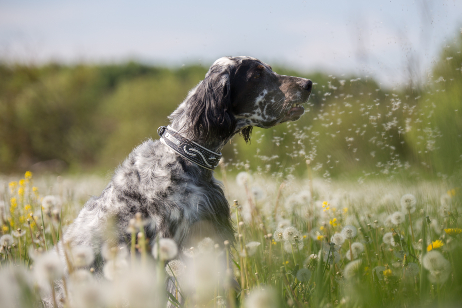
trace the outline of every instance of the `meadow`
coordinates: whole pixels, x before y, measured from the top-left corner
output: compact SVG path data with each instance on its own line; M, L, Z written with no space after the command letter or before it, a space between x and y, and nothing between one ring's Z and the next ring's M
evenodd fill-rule
M4 200L0 205L2 235L0 239L0 307L38 307L40 296L55 297L53 282L66 277L64 307L165 307L167 300L175 307L453 307L460 305L462 281L461 213L460 189L442 181L422 181L416 182L377 180L364 183L335 181L328 182L322 178L291 179L280 182L262 173L254 172L249 170L221 178L226 188L235 229L235 245L228 251L231 243L214 243L209 237L183 252L188 258L175 259L178 253L175 243L164 239L146 239L142 230L143 222L134 220L130 230L132 241L121 247L104 247L101 253L106 262L102 272L90 267L95 257L91 247L74 247L69 243L57 248L56 244L89 196L99 194L109 179L95 177L36 177L28 171L22 178L1 178ZM165 280L169 275L177 278L175 294L167 297L164 290ZM225 255L234 265L225 269L219 261ZM66 250L65 261L57 257L57 249ZM183 295L188 297L184 306L175 300ZM227 282L229 277L235 277L240 288Z
M205 68L194 66L171 70L134 64L107 66L84 65L69 67L52 64L40 67L0 65L0 172L0 307L40 307L40 297L46 297L52 306L81 307L165 307L167 302L176 307L458 307L462 299L462 220L461 216L462 111L462 35L458 35L441 53L425 82L404 84L402 88L388 89L365 77L304 74L281 69L277 72L311 78L316 84L305 115L297 122L282 125L270 130L255 129L249 145L237 137L223 150L224 158L215 175L221 180L228 200L235 230L235 243L216 243L206 238L197 246L179 252L175 243L166 239L147 239L143 230L146 223L135 216L127 232L131 240L121 247L104 245L100 254L89 247L73 247L72 243L57 244L90 195L99 195L110 180L112 171L135 146L165 123L166 117L205 73ZM169 296L164 292L167 277L175 277L175 291ZM62 304L52 286L59 280L64 280ZM107 260L103 269L91 268L95 258ZM66 252L64 261L57 256L58 249ZM218 261L224 258L231 261L228 267ZM177 300L185 295L184 305ZM187 256L179 261L178 253Z

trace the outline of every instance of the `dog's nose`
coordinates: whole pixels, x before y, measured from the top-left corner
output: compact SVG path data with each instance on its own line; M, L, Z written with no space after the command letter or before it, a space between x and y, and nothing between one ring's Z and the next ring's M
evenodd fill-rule
M302 87L303 89L308 91L311 92L312 88L312 81L310 80L306 80L302 85Z

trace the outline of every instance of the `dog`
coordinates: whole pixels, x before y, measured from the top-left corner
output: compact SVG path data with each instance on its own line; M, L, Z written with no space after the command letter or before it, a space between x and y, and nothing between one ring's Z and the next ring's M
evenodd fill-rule
M106 234L110 217L114 217L117 243L129 243L130 235L126 231L130 221L139 212L147 223L144 227L146 236L153 241L156 237L174 239L180 249L194 245L195 240L210 236L217 243L234 242L234 231L231 223L230 209L221 185L213 176L213 169L217 166L221 156L220 151L234 135L241 134L248 143L253 127L269 128L288 121L297 121L304 113L303 103L307 102L312 89L312 82L307 79L276 74L269 65L255 58L244 56L234 57L222 57L214 62L201 82L189 92L186 98L169 117L170 125L159 129L160 140L148 140L136 147L116 170L111 181L99 197L94 197L87 201L80 213L64 234L64 240L75 245L91 246L97 255L101 250L102 245L107 241Z

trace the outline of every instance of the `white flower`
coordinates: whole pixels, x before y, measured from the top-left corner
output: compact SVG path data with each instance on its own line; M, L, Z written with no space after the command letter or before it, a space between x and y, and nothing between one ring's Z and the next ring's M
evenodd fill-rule
M300 250L304 247L303 241L302 240L298 240L293 242L287 241L284 242L284 250L289 253L292 253L293 251Z
M342 235L347 239L351 239L355 237L356 237L357 233L357 228L351 225L348 225L344 227L342 231Z
M180 277L185 273L186 267L186 266L182 261L178 260L172 260L166 265L165 269L167 273L170 277Z
M248 183L252 181L252 177L249 173L245 172L240 172L236 177L236 181L239 186L244 187L244 186L250 184Z
M407 194L403 195L400 201L402 209L403 212L407 214L408 212L413 213L416 209L416 199L414 195L410 194Z
M345 256L348 260L352 260L357 259L360 254L364 251L364 246L363 244L358 242L355 242L351 244L351 252L350 254L350 250L347 251ZM351 256L352 253L353 255L353 259Z
M386 244L393 246L395 246L395 242L393 237L393 233L392 232L388 232L384 234L383 238L383 242Z
M404 222L405 220L405 216L403 212L396 211L398 212L394 212L391 216L391 221L394 225L398 225Z
M197 247L200 253L207 254L213 252L215 243L211 238L207 237L206 237L198 243Z
M6 234L1 237L0 238L0 246L5 246L7 247L13 244L14 243L14 239L11 235L7 234Z
M348 263L345 267L344 272L344 276L346 279L350 279L358 275L360 271L362 261L360 260L356 260Z
M13 235L18 238L23 236L27 233L26 232L25 230L21 230L19 227L17 230L13 231Z
M298 271L296 276L297 278L300 282L308 282L310 279L311 275L311 271L309 269L303 268L299 270Z
M261 187L257 186L253 186L251 190L253 196L255 200L255 201L259 201L263 200L266 196L266 194L264 190Z
M73 247L71 251L72 261L73 266L78 267L76 268L86 267L90 266L93 263L94 259L94 255L92 247L81 245Z
M60 197L56 196L48 195L49 196L45 196L42 200L42 206L45 212L46 211L50 211L54 209L60 209L62 204L61 201Z
M161 260L168 260L172 259L176 256L178 252L178 248L177 245L174 240L167 238L162 238L157 241L159 242L154 244L152 251L152 255L157 259L158 258Z
M254 255L256 253L258 246L262 245L261 244L260 242L256 242L254 241L247 244L246 245L247 254L250 256Z
M278 302L276 297L276 293L272 288L266 287L263 289L252 290L249 296L245 299L244 304L244 308L275 308L279 307Z
M332 242L337 245L340 246L345 242L345 238L343 234L339 233L335 233L331 238L331 242Z

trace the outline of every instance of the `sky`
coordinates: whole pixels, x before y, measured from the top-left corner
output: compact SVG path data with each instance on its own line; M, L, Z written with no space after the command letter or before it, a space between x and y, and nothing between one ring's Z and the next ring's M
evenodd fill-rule
M462 27L462 0L391 0L386 1L364 0L283 1L221 0L182 1L172 0L131 1L107 0L0 0L0 60L39 63L54 61L69 63L85 62L96 63L110 63L135 60L151 64L173 66L195 63L209 66L220 56L248 55L258 58L272 66L285 65L307 74L317 71L335 75L352 74L376 78L385 86L398 86L408 81L409 77L424 78L444 45L449 45Z

